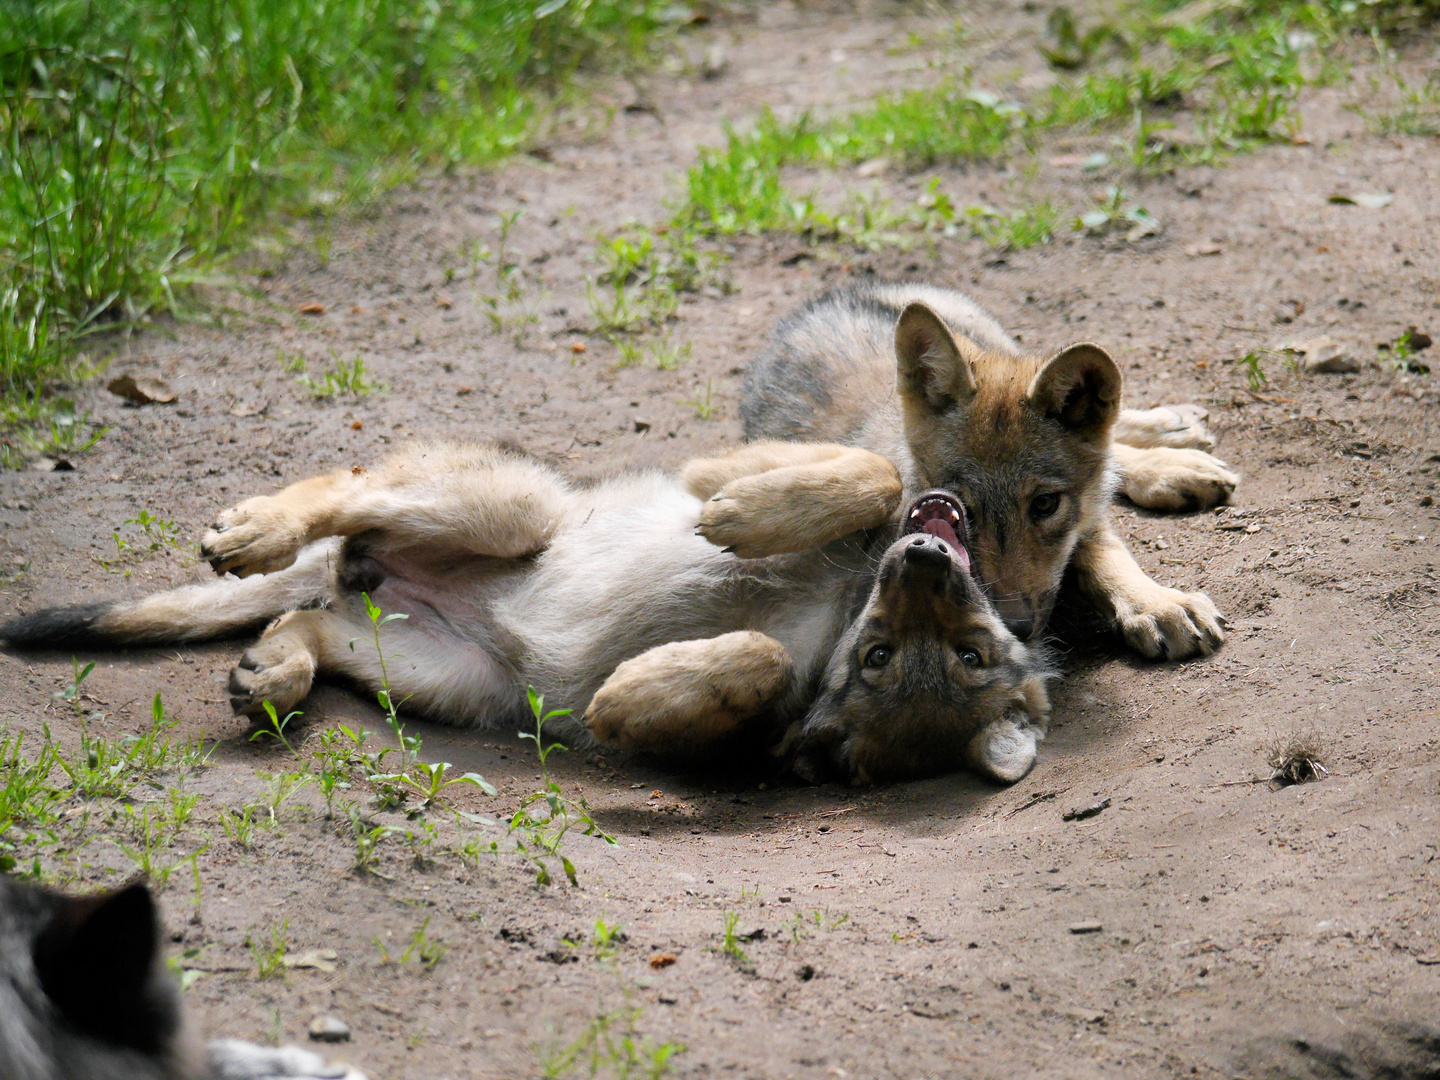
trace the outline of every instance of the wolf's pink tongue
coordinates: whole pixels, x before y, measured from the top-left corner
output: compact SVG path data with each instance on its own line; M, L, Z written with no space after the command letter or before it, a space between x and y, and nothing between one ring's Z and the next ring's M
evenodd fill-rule
M967 572L970 567L968 551L959 541L957 535L950 523L942 518L932 518L924 523L922 530L941 539L951 546L958 554Z

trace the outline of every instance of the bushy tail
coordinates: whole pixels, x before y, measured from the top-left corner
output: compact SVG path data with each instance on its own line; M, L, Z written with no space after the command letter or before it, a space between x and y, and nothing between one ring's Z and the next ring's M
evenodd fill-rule
M114 601L44 609L0 625L0 640L12 646L35 649L87 646L128 646L208 640L229 636L254 628L287 611L314 606L333 595L333 574L338 561L338 541L329 540L307 546L292 566L282 571L240 579L230 577L207 584L184 587L130 602Z

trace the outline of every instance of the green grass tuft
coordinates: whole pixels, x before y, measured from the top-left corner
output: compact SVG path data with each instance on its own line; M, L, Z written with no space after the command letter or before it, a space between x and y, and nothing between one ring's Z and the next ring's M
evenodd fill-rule
M485 0L339 0L330 4L299 0L109 0L32 0L0 9L0 235L0 424L12 427L44 417L46 388L88 332L141 321L154 310L175 308L178 294L277 205L305 211L369 193L426 165L489 164L525 146L554 95L581 66L634 59L663 24L660 0L599 0L514 4Z

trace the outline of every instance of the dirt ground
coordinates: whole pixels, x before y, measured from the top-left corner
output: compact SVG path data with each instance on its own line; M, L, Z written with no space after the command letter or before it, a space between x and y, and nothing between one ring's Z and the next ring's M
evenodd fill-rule
M1013 204L1022 190L1075 211L1106 184L1121 182L1165 227L1136 245L1061 232L1053 244L1000 256L964 237L899 252L807 247L797 239L738 238L729 247L733 294L714 288L683 302L671 334L694 352L677 370L616 366L616 348L589 333L584 289L598 229L661 219L696 145L719 141L722 119L859 100L933 77L907 31L938 41L945 20L772 4L755 20L720 20L681 39L693 60L721 43L729 68L712 80L685 66L610 88L615 116L599 129L559 124L542 157L399 190L363 219L298 225L293 240L250 257L244 282L264 292L217 325L177 324L130 339L110 368L162 374L180 393L175 406L130 407L91 381L76 399L111 430L73 471L0 475L0 615L206 579L191 550L136 560L128 579L103 567L114 529L145 506L196 539L216 509L328 468L372 463L410 437L506 439L582 478L634 465L669 465L737 442L740 375L778 315L853 274L919 278L966 289L1037 350L1094 339L1122 361L1130 405L1193 401L1208 407L1220 455L1244 475L1231 509L1171 518L1116 508L1138 559L1162 583L1208 591L1233 626L1219 654L1193 663L1149 665L1072 628L1050 736L1030 777L1006 790L960 775L863 791L690 774L613 754L568 755L556 771L566 790L583 792L619 844L569 839L581 886L540 887L515 856L414 869L399 839L384 846L379 876L356 874L349 825L326 821L312 786L244 851L223 836L216 809L252 800L289 755L248 742L222 686L239 644L102 655L86 687L110 737L139 728L157 688L187 735L204 731L219 747L189 789L205 796L180 850L208 832L197 915L186 870L162 892L177 948L208 973L187 993L214 1034L301 1042L313 1017L331 1013L354 1030L340 1054L382 1080L540 1076L544 1055L579 1040L593 1016L640 1009L634 1027L656 1043L683 1043L675 1075L768 1077L1433 1076L1440 1067L1440 826L1440 693L1435 682L1440 435L1434 379L1371 362L1407 327L1440 328L1437 140L1374 137L1344 104L1365 76L1303 96L1306 142L1149 179L1077 166L1109 136L1059 137L1040 147L1033 177L1014 164L883 176L884 191L913 198L935 174L957 203ZM454 799L466 810L505 817L538 778L531 749L510 734L418 726L426 757L483 773L501 792ZM71 678L70 655L0 655L0 723L73 737L74 718L51 696ZM980 86L1035 73L1044 11L996 4L966 16ZM524 210L510 237L536 324L495 332L481 301L494 270L471 271L470 245L497 243L497 215ZM1359 374L1298 376L1271 362L1269 386L1252 394L1235 359L1255 348L1326 333L1368 364ZM284 363L298 353L318 372L333 354L363 360L390 389L361 400L312 401ZM335 949L339 968L259 981L244 939L287 921L289 950ZM1329 778L1277 791L1265 783L1267 746L1298 731L1319 736ZM337 721L385 730L373 702L325 685L307 703L308 746ZM126 868L101 821L94 842L54 868L83 882L115 881ZM435 968L389 963L424 919L450 950ZM594 958L595 919L624 925L614 960ZM719 951L727 911L747 935L744 964ZM1383 209L1329 203L1333 192L1394 191ZM719 413L701 420L691 404L710 384ZM1112 801L1097 817L1061 818L1103 795Z

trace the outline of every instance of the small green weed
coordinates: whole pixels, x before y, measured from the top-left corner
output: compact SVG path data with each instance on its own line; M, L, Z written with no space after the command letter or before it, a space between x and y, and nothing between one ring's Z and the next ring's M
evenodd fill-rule
M258 934L252 929L247 933L245 944L256 964L256 979L261 981L271 979L284 978L285 968L284 961L288 946L288 935L289 927L287 918L280 926L274 927L270 930L267 941L264 935Z
M381 962L388 965L402 966L414 960L426 971L433 971L449 950L449 946L444 941L430 937L427 932L431 916L426 916L414 932L399 957L392 957L382 940L378 937L374 939L374 943L381 954Z
M186 856L166 862L160 861L160 853L169 847L174 838L174 832L167 838L167 824L173 828L173 816L168 819L165 809L146 806L137 811L132 804L121 804L122 812L132 830L135 840L134 844L126 844L114 839L110 840L135 866L137 871L158 889L163 889L174 871L187 863L195 864L199 856L208 850L208 844Z
M1263 368L1263 361L1266 350L1252 350L1243 356L1239 363L1244 373L1247 385L1253 392L1259 392L1268 384L1269 380Z
M385 384L373 381L367 375L363 358L357 355L349 363L336 357L318 381L307 374L301 374L297 379L313 398L324 399L347 395L359 399L376 392L384 392L389 389Z
M542 781L542 789L524 797L508 823L508 833L513 838L518 852L531 862L536 872L537 885L549 885L553 880L549 863L556 859L571 886L578 884L576 871L571 859L560 850L570 828L579 828L584 835L597 837L612 845L616 843L615 839L603 831L595 820L588 802L582 797L575 799L566 796L548 771L548 758L553 751L566 749L560 742L546 743L543 726L551 720L570 715L570 709L544 711L544 697L529 686L526 695L535 721L535 732L520 732L520 737L535 742Z
M629 940L619 923L607 924L602 917L596 920L592 941L592 953L597 961L604 962L613 958L621 944Z
M849 913L834 915L817 909L808 914L798 913L785 923L784 927L793 942L798 943L813 936L816 931L832 931L849 922Z
M291 711L283 719L279 718L277 711L269 700L261 702L266 717L261 726L249 738L249 742L255 742L265 737L279 743L294 756L298 757L299 753L286 737L286 728L304 713L298 711Z
M672 1059L686 1050L683 1045L670 1042L656 1045L648 1038L637 1034L636 1026L643 1013L643 1007L628 1007L617 1011L600 1013L590 1020L581 1036L569 1045L557 1048L542 1055L542 1074L546 1079L581 1076L593 1079L604 1074L620 1080L643 1077L649 1080L661 1080L670 1073Z
M1125 230L1124 239L1131 244L1161 231L1161 223L1143 207L1132 205L1125 205L1127 196L1123 190L1117 187L1110 187L1106 191L1100 205L1078 216L1073 223L1074 231L1083 231L1090 235L1099 236L1121 229Z
M749 964L749 958L740 945L736 930L739 920L739 912L727 911L723 913L723 931L722 942L720 951L726 956L741 964Z
M969 207L966 211L972 230L991 247L1000 250L1022 249L1050 242L1060 217L1059 212L1048 199L1038 203L1005 214L988 207Z
M1432 137L1440 135L1440 72L1431 72L1422 85L1412 86L1397 72L1391 71L1389 75L1399 100L1387 103L1372 111L1353 104L1347 107L1364 117L1367 127L1372 133L1384 136L1405 136ZM1372 91L1380 92L1379 80L1373 75L1371 81Z
M356 847L355 869L362 874L373 873L381 877L387 877L378 871L377 866L380 854L380 846L388 835L395 831L393 827L365 822L353 807L349 813Z
M252 845L258 821L256 815L261 808L258 803L248 803L243 805L238 812L225 807L220 808L220 823L227 837L240 848L247 849Z
M1412 326L1399 336L1388 348L1389 356L1387 365L1397 370L1411 374L1428 374L1430 370L1429 366L1417 358L1419 352L1430 345L1427 336L1424 341L1417 345L1419 333L1416 328Z
M707 380L703 396L697 394L696 399L679 402L680 404L693 407L698 419L707 420L714 416L719 410L719 405L714 401L713 392L713 380Z

